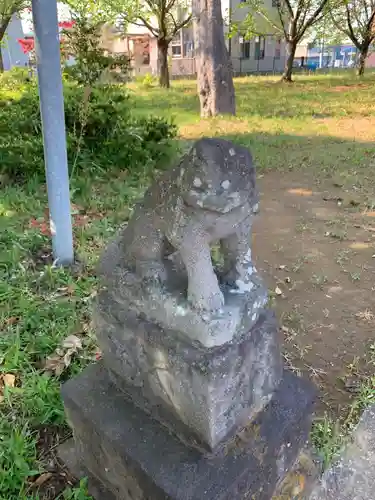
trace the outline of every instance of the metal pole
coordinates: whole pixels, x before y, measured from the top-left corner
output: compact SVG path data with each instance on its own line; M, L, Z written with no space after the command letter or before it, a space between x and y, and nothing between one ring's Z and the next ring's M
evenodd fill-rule
M50 219L50 225L54 258L58 265L68 265L74 261L72 228L70 209L69 180L67 158L64 111L63 91L60 62L60 47L56 0L32 0L32 10L35 34L37 71L43 134L45 163Z
M319 61L319 65L320 69L322 69L324 65L324 60L325 42L325 17L324 19L323 30L322 34L321 47L321 52Z

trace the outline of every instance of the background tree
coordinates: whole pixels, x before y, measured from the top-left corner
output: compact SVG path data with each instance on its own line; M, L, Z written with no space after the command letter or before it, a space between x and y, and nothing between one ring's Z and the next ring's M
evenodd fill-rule
M275 32L282 35L285 40L287 56L284 71L281 79L288 82L292 82L293 63L297 46L311 29L316 25L318 25L328 13L327 5L329 0L277 0L276 13L275 10L265 6L263 0L248 0L240 5L243 7L248 7L250 11L245 17L244 21L235 27L248 38L264 33L258 33L258 23L255 16L262 18Z
M322 22L314 26L310 36L303 41L307 43L309 49L314 47L320 49L320 61L319 65L323 68L325 61L324 56L327 51L332 50L332 47L341 45L347 42L347 38L335 27L331 20L329 15L326 15L322 21ZM333 62L335 58L333 56L332 60Z
M227 48L225 43L221 5L221 0L193 0L193 8L195 39L195 54L197 67L198 91L200 100L201 114L204 117L214 116L220 114L235 114L235 94L233 82L232 68Z
M338 30L349 38L357 49L359 53L359 57L357 62L358 74L360 76L364 75L365 64L369 51L375 40L375 0L340 0L330 4L330 19L332 23Z
M89 17L80 15L76 13L72 15L72 22L68 24L62 31L62 51L67 55L72 55L75 59L75 64L70 68L69 72L78 83L89 89L101 82L112 73L113 77L117 74L127 75L130 65L129 57L125 55L110 54L103 48L101 44L103 23L99 21L93 22Z
M311 45L315 46L319 46L323 44L326 46L333 45L339 45L343 44L347 41L347 37L343 33L337 29L332 20L330 15L326 15L323 19L321 23L315 25L310 37ZM327 5L327 10L329 10L331 6Z
M13 15L19 13L26 8L30 3L26 0L0 0L0 48L4 42L4 37L9 24ZM1 50L0 51L0 72L4 72L3 60Z
M157 40L158 56L158 66L159 82L160 86L170 88L170 79L168 63L168 49L173 38L179 33L181 29L190 24L192 16L189 10L189 3L185 0L136 0L130 8L128 5L123 6L123 0L108 0L113 9L117 9L122 22L147 28Z

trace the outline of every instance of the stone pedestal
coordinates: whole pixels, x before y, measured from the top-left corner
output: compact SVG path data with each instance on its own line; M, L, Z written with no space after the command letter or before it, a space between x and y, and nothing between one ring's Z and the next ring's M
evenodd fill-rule
M179 500L270 499L276 487L293 464L305 442L309 432L313 393L309 384L290 373L286 372L270 404L253 420L214 454L206 454L186 445L168 429L124 397L122 392L113 384L102 363L90 367L77 379L69 381L63 388L63 396L69 422L73 425L76 450L88 473L106 489L101 488L101 498L124 500Z
M281 379L282 367L277 334L277 325L274 315L269 311L262 312L256 325L247 333L237 339L218 348L204 349L198 345L192 345L154 324L138 318L128 310L120 322L106 308L107 313L96 311L96 322L99 341L102 349L104 365L108 368L112 380L140 407L183 437L187 441L211 452L225 438L243 426L269 402Z
M297 458L308 437L314 392L309 383L283 370L278 335L278 326L273 313L266 307L267 293L252 263L249 245L252 212L257 201L254 170L249 152L224 141L198 141L191 154L146 193L143 203L137 207L129 225L107 249L100 263L101 283L93 319L104 359L64 385L62 393L68 419L74 431L75 450L84 471L95 484L98 498L140 500L182 500L269 499ZM218 239L224 251L224 270L214 269L211 261L209 244ZM168 241L175 245L183 265L177 266L166 250Z
M310 383L282 369L275 317L270 310L262 310L257 322L247 334L219 347L209 349L194 345L127 311L120 320L108 305L104 290L96 312L98 338L103 351L103 360L63 386L62 393L68 419L74 431L75 451L94 491L99 491L97 499L164 500L270 499L275 489L293 465L308 437L314 393Z

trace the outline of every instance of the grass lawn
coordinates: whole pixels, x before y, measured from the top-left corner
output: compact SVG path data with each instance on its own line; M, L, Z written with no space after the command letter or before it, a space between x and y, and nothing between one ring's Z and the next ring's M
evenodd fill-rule
M0 500L65 498L86 499L85 484L74 487L69 484L71 478L56 464L56 443L69 436L59 395L60 384L99 356L90 322L90 309L96 288L95 265L100 251L130 214L133 202L142 193L153 173L148 172L135 179L119 165L119 170L96 178L74 177L71 183L75 246L78 262L72 269L54 268L46 220L47 197L45 186L31 180L23 186L3 184L0 205L1 276L0 289L0 399ZM141 115L153 114L173 117L178 126L182 143L204 136L222 136L250 147L255 157L264 190L268 182L277 195L277 188L283 181L312 186L312 191L326 192L341 211L335 215L334 225L338 230L324 229L334 240L331 244L344 244L353 228L346 226L360 214L375 215L375 103L374 98L375 74L368 74L361 82L348 74L327 76L299 76L293 85L280 85L274 78L262 77L236 79L237 117L200 120L195 81L174 82L171 91L129 85L135 100L134 113ZM361 387L355 394L356 406L352 413L375 398L373 374L374 358L369 355L364 372L360 374ZM329 457L335 441L334 429L326 418L317 424L314 437ZM363 240L369 253L364 257L352 254L366 267L362 273L373 273L371 254L375 254L375 233L367 233ZM316 295L323 296L327 280L337 280L316 270L310 279L310 286ZM311 236L311 242L320 240L301 216L294 228L300 239ZM374 291L365 279L359 280L354 270L349 274L353 283L369 297ZM288 335L298 331L303 321L296 313L288 318ZM367 317L361 318L373 332L373 309L368 308ZM357 378L360 363L358 359L350 374ZM269 247L279 244L271 234L268 241ZM0 101L9 98L8 91L0 91ZM341 253L342 273L344 264L349 254ZM280 318L287 324L281 313L286 304L279 304ZM335 247L336 255L346 249Z

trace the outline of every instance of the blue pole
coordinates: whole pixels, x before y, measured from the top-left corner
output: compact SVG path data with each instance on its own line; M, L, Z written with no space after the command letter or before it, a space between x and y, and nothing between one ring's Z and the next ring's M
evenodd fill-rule
M45 164L53 251L55 261L60 265L67 265L72 263L74 259L69 187L69 180L67 158L64 111L63 91L60 62L60 46L56 0L32 0L32 9L35 35L38 82L43 135Z

